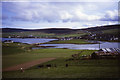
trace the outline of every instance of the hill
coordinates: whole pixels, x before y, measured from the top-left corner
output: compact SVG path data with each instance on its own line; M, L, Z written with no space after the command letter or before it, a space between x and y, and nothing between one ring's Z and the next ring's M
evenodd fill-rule
M32 37L35 38L33 37L44 38L55 38L70 37L82 37L84 39L95 39L96 36L97 39L97 37L101 38L99 37L104 36L107 40L107 38L116 37L118 38L119 36L120 25L119 24L117 25L112 25L100 26L83 29L77 29L61 28L56 28L40 29L26 29L10 28L2 28L2 36L5 37L10 37L8 36L17 38L19 37L23 38L26 37L24 38L28 37ZM93 35L97 35L95 36L93 37Z
M96 32L97 31L107 30L112 29L120 29L120 25L118 24L116 25L111 25L101 26L88 28L82 29L76 29L62 28L55 28L41 29L26 29L12 28L2 28L2 32L17 32L30 31L37 31L47 33L68 33L77 31L81 30L86 31L91 31L89 32L94 31Z
M83 29L81 30L91 31L89 32L96 31L94 32L100 31L113 29L120 29L120 24L116 24L118 25L110 25L102 26L94 27Z
M2 32L19 32L30 31L34 31L48 33L57 33L55 34L64 33L68 33L73 31L77 31L77 30L66 28L55 28L41 29L26 29L12 28L2 28Z

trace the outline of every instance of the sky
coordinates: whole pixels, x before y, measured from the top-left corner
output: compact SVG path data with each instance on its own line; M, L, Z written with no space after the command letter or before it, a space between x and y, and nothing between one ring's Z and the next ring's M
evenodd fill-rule
M117 0L111 1L113 0L105 0L107 1L101 0L101 2L93 1L95 0L89 1L87 0L83 2L84 1L75 1L73 2L72 0L68 2L69 1L47 1L47 0L42 2L40 1L31 1L27 0L25 1L18 2L16 1L6 1L2 2L2 27L5 28L16 28L31 29L35 29L54 28L64 28L79 29L91 27L101 26L105 25L109 25L118 24L118 4Z

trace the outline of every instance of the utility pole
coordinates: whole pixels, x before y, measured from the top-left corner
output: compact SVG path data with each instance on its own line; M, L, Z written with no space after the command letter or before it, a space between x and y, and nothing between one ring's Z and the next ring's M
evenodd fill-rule
M100 41L99 43L99 51L100 49Z

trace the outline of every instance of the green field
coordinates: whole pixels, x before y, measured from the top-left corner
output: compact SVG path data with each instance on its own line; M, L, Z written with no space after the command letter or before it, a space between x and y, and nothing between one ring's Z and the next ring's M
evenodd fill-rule
M67 37L74 37L79 36L77 37L84 35L88 33L72 33L70 34L65 34L57 35L58 38Z
M39 67L35 66L29 69L25 70L24 74L19 71L5 72L3 72L3 77L10 78L118 78L120 77L119 72L120 74L119 69L119 61L117 60L83 60L75 61L71 61L65 62L66 58L59 58L59 59L45 63L42 65L50 64L54 65L55 64L58 66L56 67L51 67L49 70L47 67L41 68L37 68ZM65 65L66 63L70 65L67 67L65 67Z
M2 33L2 37L6 37L11 36L11 37L18 36L23 37L27 37L31 35L35 37L40 37L44 38L49 37L49 38L54 37L60 38L65 37L73 37L85 35L87 33L81 32L71 33L67 34L69 33L59 34L51 33L47 33L36 31L27 31L25 32L12 32L8 33L10 32L6 33Z
M74 60L66 61L67 59L72 58L71 55L74 54L80 53L79 57L81 57L83 55L89 55L95 51L96 50L81 50L63 49L43 49L32 50L28 47L30 47L33 45L22 44L18 46L19 43L14 43L10 44L3 44L3 54L2 58L3 62L3 68L4 68L15 65L31 61L36 60L42 58L53 57L57 59L52 61L50 61L42 64L44 65L48 64L57 65L57 67L51 67L49 70L47 67L41 68L36 67L39 65L37 65L32 67L28 69L23 73L19 71L17 71L3 72L2 74L4 78L118 78L120 77L119 72L119 61L114 59L112 60L108 60L104 59L100 60ZM65 67L66 62L69 66L67 67ZM6 46L8 46L11 48L6 48ZM84 51L81 53L79 52ZM24 49L21 48L24 47ZM15 50L15 51L13 50L14 48ZM7 54L4 54L5 53Z
M49 49L42 49L32 50L27 47L31 47L31 45L23 44L22 43L19 47L18 44L20 43L13 43L11 44L3 44L3 68L18 64L23 63L25 62L34 60L47 57L57 57L55 58L60 57L70 57L72 54L79 53L79 51L80 51L82 50L78 50L64 49L51 49L53 48Z
M21 43L3 43L2 46L2 51L3 55L8 55L20 53L28 52L30 49L28 49L34 45L23 44Z
M103 30L103 33L106 34L119 34L119 32L120 34L119 29L112 29L108 30Z
M94 44L92 43L91 43L85 40L81 39L73 39L71 40L59 40L61 41L58 40L45 43L46 44Z
M73 54L78 53L80 53L78 52L82 50L76 50L62 49L43 49L39 50L34 50L30 52L26 53L28 52L16 54L10 55L6 55L4 56L3 54L3 68L4 68L18 64L30 61L35 60L42 58L51 57L59 58L63 57L64 58L69 57ZM94 51L84 51L86 52L90 52L88 54L92 53Z
M33 31L35 32L28 31L26 32L17 32L5 33L2 34L3 37L13 36L17 36L18 35L22 37L26 37L27 36L32 35L36 37L43 37L52 36L56 35L52 33L50 34L41 32Z

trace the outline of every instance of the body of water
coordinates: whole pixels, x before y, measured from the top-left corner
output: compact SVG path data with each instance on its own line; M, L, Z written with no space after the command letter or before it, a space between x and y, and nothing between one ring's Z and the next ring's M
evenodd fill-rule
M83 49L86 50L84 49L93 50L99 50L99 44L42 44L39 46L56 46L53 48L62 48L75 49ZM101 42L100 47L101 48L119 48L120 42Z
M53 48L60 48L75 49L84 49L95 50L99 50L99 44L40 44L40 46L56 46L54 47L50 47ZM52 39L38 38L27 38L23 39L19 38L2 38L2 41L7 40L13 40L14 42L18 42L32 44L39 43L43 43L55 40L58 40L56 39ZM100 42L101 44L100 43L100 48L119 48L120 42ZM40 47L41 48L38 47L33 49L44 49Z
M48 41L58 40L56 39L51 39L39 38L23 38L25 39L19 38L4 38L0 39L0 40L4 41L7 40L11 40L15 42L25 43L30 44L41 43L50 42Z

